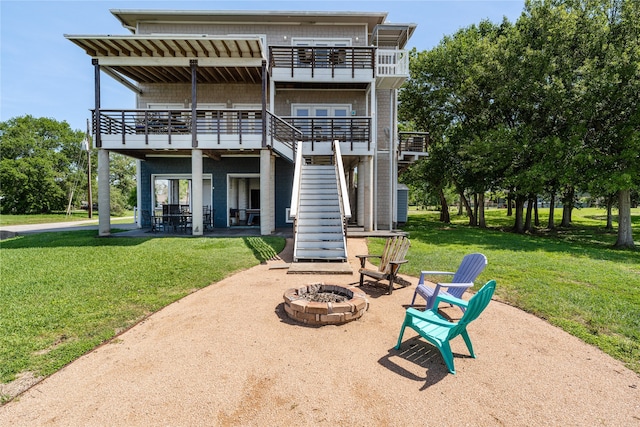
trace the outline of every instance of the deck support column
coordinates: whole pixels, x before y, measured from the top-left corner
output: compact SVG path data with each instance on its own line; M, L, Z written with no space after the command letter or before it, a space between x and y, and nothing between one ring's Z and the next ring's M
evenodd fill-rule
M192 235L197 236L203 236L203 159L202 150L193 148L192 151L192 227Z
M270 149L262 149L260 156L260 231L261 235L271 235L275 230L274 202L275 166L275 158L272 154Z
M104 237L110 236L110 170L109 172L110 166L109 151L104 149L98 149L98 208L99 230L99 236Z
M374 179L374 156L367 156L365 163L366 164L365 181L366 182L364 194L365 207L364 212L364 231L372 231L374 228Z

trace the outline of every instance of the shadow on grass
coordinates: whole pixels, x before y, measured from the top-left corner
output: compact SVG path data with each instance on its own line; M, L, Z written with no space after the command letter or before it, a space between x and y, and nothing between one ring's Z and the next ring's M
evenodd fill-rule
M253 253L256 259L261 263L263 263L269 260L273 260L278 258L278 254L285 248L285 239L278 237L243 237L243 242Z

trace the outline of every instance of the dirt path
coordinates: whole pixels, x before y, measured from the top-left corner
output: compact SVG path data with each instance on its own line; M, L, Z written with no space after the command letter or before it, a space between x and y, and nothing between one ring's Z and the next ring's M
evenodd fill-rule
M108 343L56 373L0 409L0 425L13 426L55 425L76 426L253 426L278 425L377 426L433 425L510 426L640 426L640 378L614 359L541 320L495 300L469 329L478 359L469 358L461 338L452 341L457 375L449 375L439 353L408 328L400 351L393 350L407 303L411 300L417 279L404 277L415 285L397 290L390 297L370 286L364 286L371 308L360 320L339 326L307 327L290 322L282 310L282 295L287 288L320 281L339 284L355 283L358 276L326 276L288 275L284 269L270 269L278 260L244 271L180 300ZM350 239L349 254L367 253L364 239Z

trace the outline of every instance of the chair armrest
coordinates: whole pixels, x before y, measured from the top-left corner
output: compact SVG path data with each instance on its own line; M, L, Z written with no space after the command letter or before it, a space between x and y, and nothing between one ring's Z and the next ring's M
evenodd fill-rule
M424 281L425 275L451 275L453 276L456 273L451 272L439 271L421 271L421 275L420 273L418 284L424 284L425 280Z
M361 268L364 268L366 263L366 260L369 258L381 258L381 256L375 255L356 255L357 258L359 258L361 266Z
M434 303L433 307L437 309L438 306L440 302L443 302L455 305L466 308L468 305L468 301L460 299L450 295L444 294L438 294L434 301Z
M396 261L389 261L390 264L403 264L408 262L408 260L400 260Z
M406 312L406 315L431 323L439 325L447 326L451 326L456 323L449 321L437 314L437 310L428 310L423 312L416 309L409 307Z
M436 284L442 287L453 288L468 288L473 286L474 284L473 282L463 283L440 283L440 282Z

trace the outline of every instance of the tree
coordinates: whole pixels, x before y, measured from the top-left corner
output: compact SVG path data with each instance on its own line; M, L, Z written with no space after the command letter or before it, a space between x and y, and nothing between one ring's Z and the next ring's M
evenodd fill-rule
M443 39L439 45L427 52L412 52L409 78L400 95L402 119L414 121L420 130L429 131L432 137L430 153L436 153L443 175L421 174L436 189L445 185L454 187L459 195L472 224L482 223L482 196L486 190L504 190L516 204L514 231L523 232L532 229L532 219L538 195L546 193L553 204L557 195L563 200L563 226L571 226L571 214L577 193L596 190L599 195L617 194L619 213L617 247L634 247L630 215L631 197L640 187L640 45L640 2L633 0L527 0L523 13L513 27L507 21L498 26L485 22L465 28ZM476 198L476 211L472 210L467 197ZM553 209L548 226L554 228ZM528 209L525 216L524 207L528 200Z
M124 209L133 207L136 204L131 204L130 196L132 192L136 187L136 164L134 159L114 152L110 157L110 174L111 196L111 207L112 213L120 214Z
M446 38L433 50L421 53L412 52L411 75L400 94L401 105L399 113L401 118L414 122L419 129L429 131L431 136L430 155L425 164L442 171L440 175L425 172L421 176L430 180L431 187L443 195L446 184L454 187L467 214L471 225L484 225L484 193L491 188L494 175L488 174L481 159L490 148L487 137L497 122L493 98L495 87L500 84L496 69L500 66L495 60L495 40L510 30L510 24L505 21L498 27L484 20L478 25L462 29L452 36ZM473 210L469 200L472 196L477 202Z
M28 115L23 117L14 118L0 124L0 212L5 213L42 213L65 209L74 175L77 171L82 160L82 141L85 133L78 131L73 131L66 122L60 122L47 118L36 118Z

